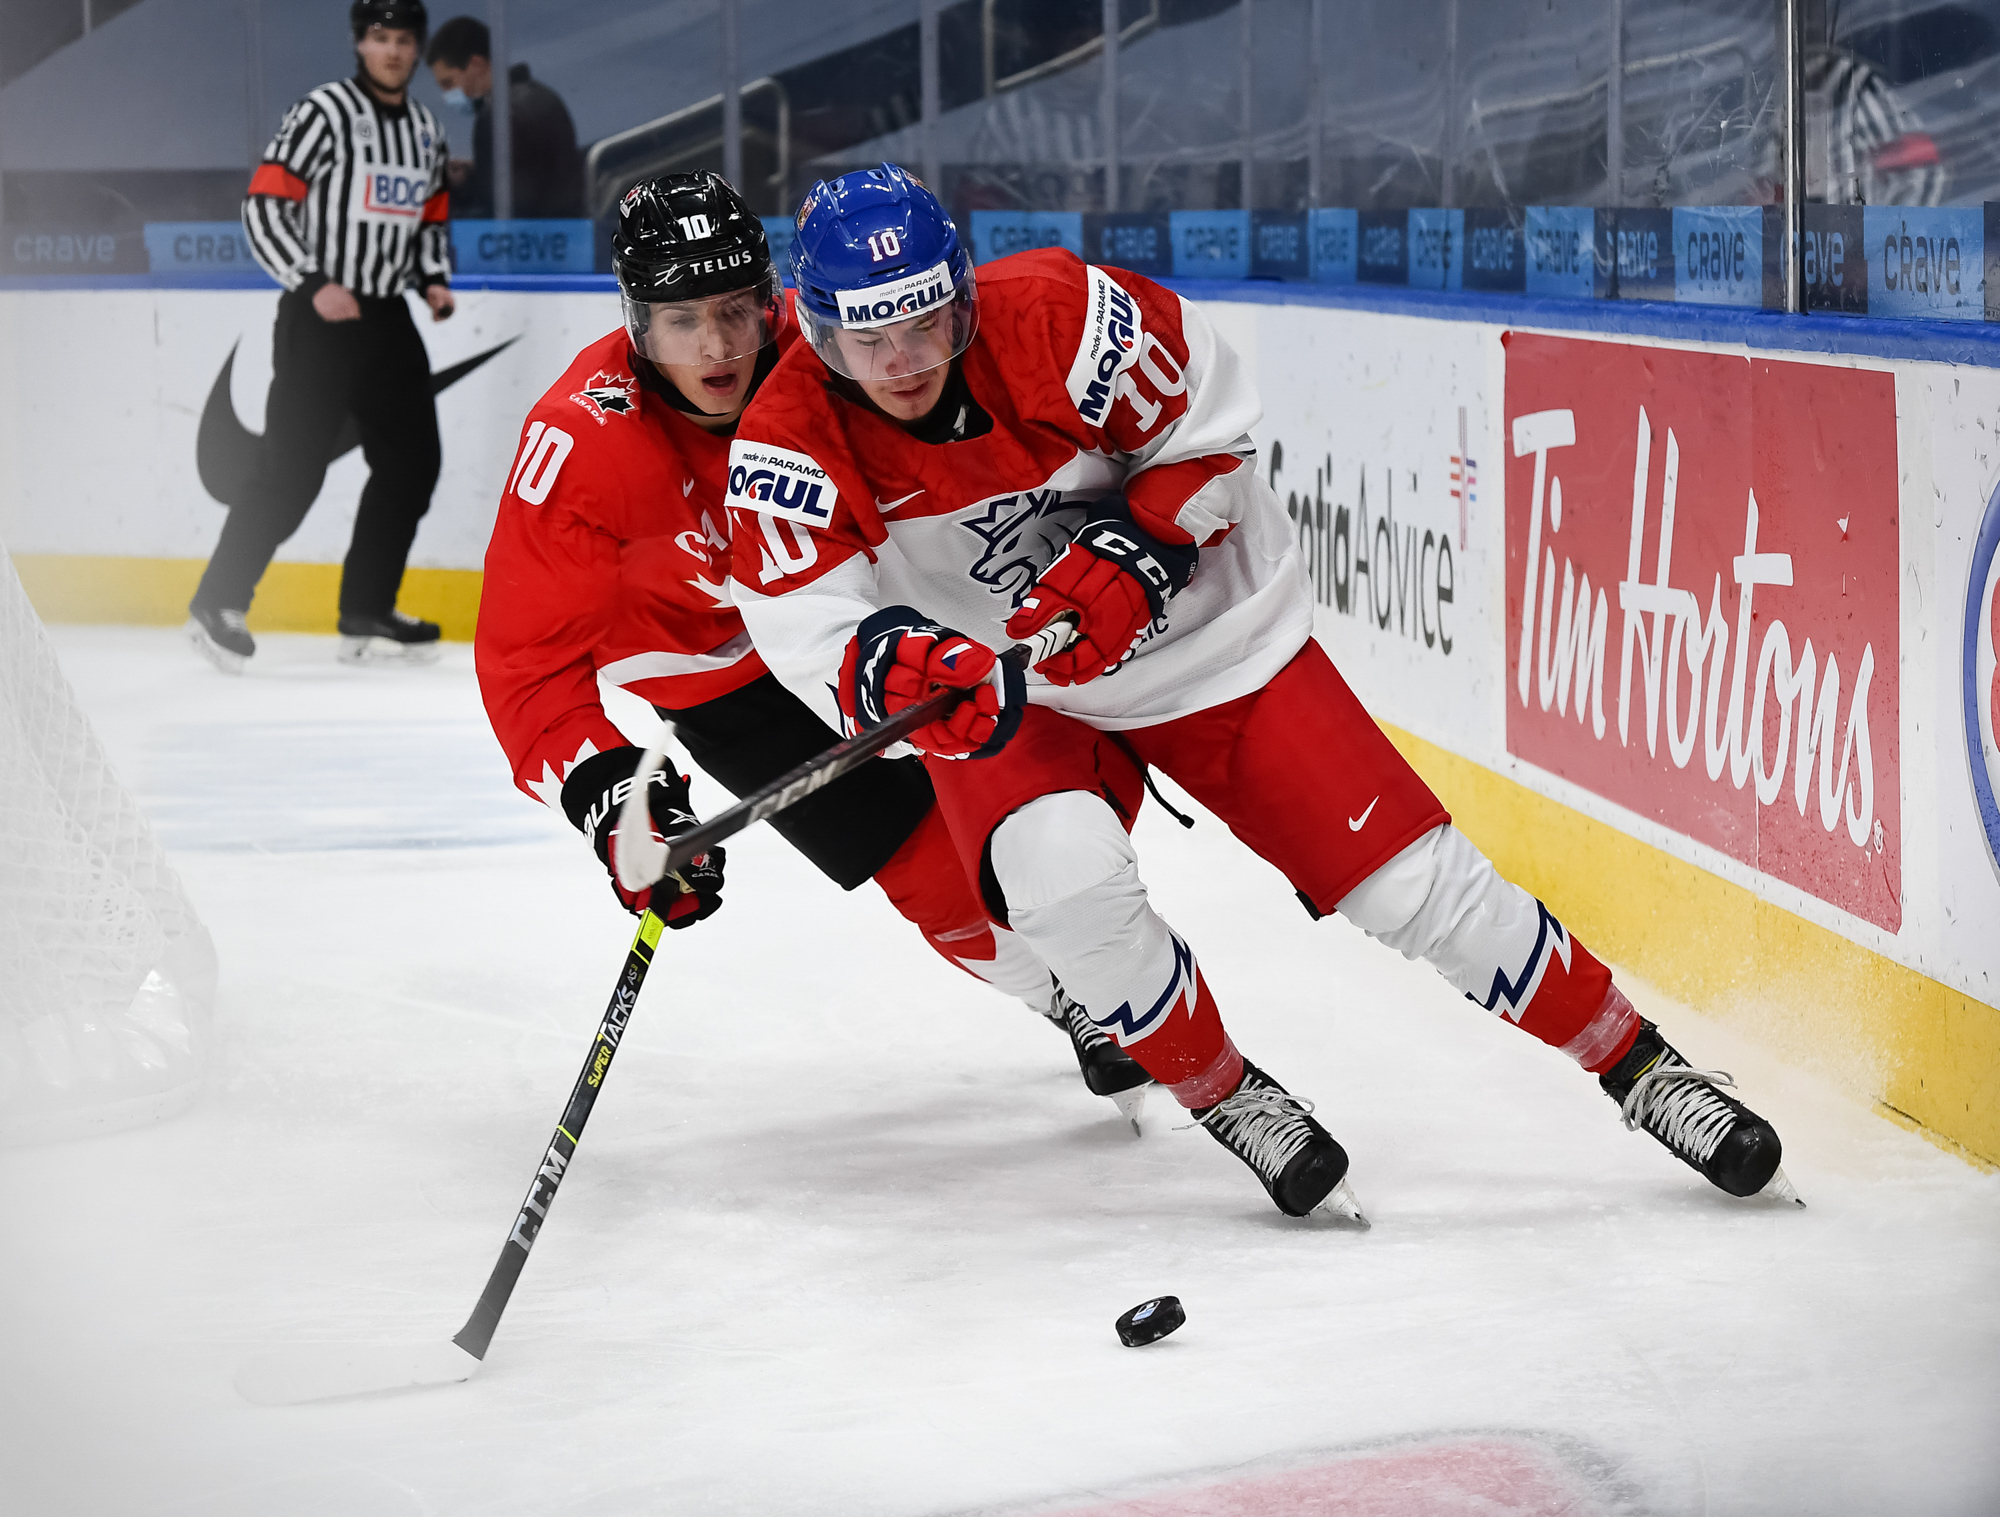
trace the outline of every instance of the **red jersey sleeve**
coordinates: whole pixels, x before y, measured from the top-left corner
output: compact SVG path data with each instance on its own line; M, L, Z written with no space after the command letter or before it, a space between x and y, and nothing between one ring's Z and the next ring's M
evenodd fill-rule
M475 640L475 663L486 711L522 791L556 806L562 782L581 759L628 742L602 709L592 649L604 639L619 599L619 543L599 525L607 516L601 482L584 466L570 468L573 435L532 415L523 434L485 558L482 598Z

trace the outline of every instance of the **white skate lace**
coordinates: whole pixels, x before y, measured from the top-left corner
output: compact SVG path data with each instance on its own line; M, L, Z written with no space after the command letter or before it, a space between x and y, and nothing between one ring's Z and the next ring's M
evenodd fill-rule
M1314 1110L1314 1103L1273 1087L1242 1088L1197 1118L1197 1125L1208 1126L1260 1174L1274 1179L1294 1156L1312 1140L1311 1129L1303 1119Z
M1051 1006L1048 1018L1066 1029L1079 1051L1087 1052L1112 1041L1109 1035L1090 1020L1083 1006L1059 990Z
M219 619L227 629L238 632L247 632L247 619L245 611L233 609L222 609L218 614Z
M1628 1131L1642 1126L1677 1150L1688 1154L1698 1162L1705 1162L1736 1123L1736 1115L1724 1098L1716 1094L1716 1087L1736 1085L1732 1076L1724 1072L1703 1070L1662 1061L1637 1078L1621 1106L1621 1116Z

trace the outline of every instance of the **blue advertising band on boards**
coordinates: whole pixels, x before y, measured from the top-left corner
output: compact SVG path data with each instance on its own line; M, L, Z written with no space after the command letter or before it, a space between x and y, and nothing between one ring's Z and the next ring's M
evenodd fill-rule
M1014 253L1058 246L1084 258L1084 217L1082 212L977 210L970 212L970 247L975 264L989 262Z
M1112 264L1149 276L1167 277L1173 275L1171 226L1167 212L1140 212L1136 213L1087 213L1083 214L1083 257L1087 262Z
M454 271L475 274L537 274L572 275L592 273L595 265L594 224L587 219L454 220L449 223Z
M1982 208L1921 208L1870 206L1863 208L1863 244L1867 262L1868 312L1914 319L1977 321L1986 320L1985 217Z
M1311 279L1312 271L1311 249L1307 212L1252 211L1250 215L1250 266L1248 278L1300 281Z
M1232 211L1170 211L1169 222L1171 241L1174 277L1246 279L1251 275L1252 212L1236 210Z
M1425 314L1528 323L1542 301L1582 301L1658 313L1637 318L1576 316L1578 325L1609 330L1708 331L1697 308L1777 318L1782 301L1782 210L1776 206L1652 208L1547 207L1441 209L1090 213L974 210L969 238L976 263L1029 247L1062 246L1084 258L1161 278L1259 286L1375 287L1385 308L1401 308L1400 289L1426 306ZM1804 206L1800 263L1805 311L1889 319L1840 331L1786 318L1755 343L1987 364L1994 362L1986 335L2000 337L2000 202L1976 207ZM139 230L9 226L0 230L0 289L156 288L272 289L236 221L152 223ZM454 222L455 282L464 289L610 292L603 227L581 221ZM774 259L786 269L794 226L790 217L764 217ZM1431 292L1465 306L1434 309L1420 298ZM1939 322L1953 323L1966 339L1944 340ZM1926 325L1939 334L1924 353Z
M1801 271L1803 302L1807 310L1864 315L1868 309L1868 283L1862 206L1805 205L1802 209L1802 248Z
M1591 299L1596 292L1597 247L1594 212L1585 207L1527 207L1524 218L1525 294L1560 299Z
M1310 280L1315 283L1336 284L1355 284L1358 278L1358 261L1359 213L1353 209L1317 208L1306 212L1309 242Z
M143 238L151 272L202 273L262 272L253 255L246 232L239 222L183 222L146 224Z
M1506 211L1492 208L1470 208L1457 214L1462 242L1460 289L1525 293L1527 261L1524 225L1516 224Z

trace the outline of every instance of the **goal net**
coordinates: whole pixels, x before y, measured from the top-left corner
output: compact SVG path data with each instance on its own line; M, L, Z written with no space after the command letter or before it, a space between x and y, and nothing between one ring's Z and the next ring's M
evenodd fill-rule
M0 1144L63 1137L155 1120L180 1108L196 1094L206 1060L205 1025L217 975L213 943L135 802L115 778L101 744L84 716L4 546L0 546Z

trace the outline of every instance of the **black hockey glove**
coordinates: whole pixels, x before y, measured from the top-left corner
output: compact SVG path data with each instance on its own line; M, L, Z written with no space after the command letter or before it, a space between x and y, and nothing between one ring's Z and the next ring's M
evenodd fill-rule
M595 754L573 769L562 787L561 803L570 820L590 841L622 905L637 916L650 906L669 928L684 929L720 909L726 851L718 845L652 887L633 892L620 885L613 855L617 822L642 757L641 749L627 746ZM694 826L687 780L669 768L654 774L648 800L655 835L667 839Z

